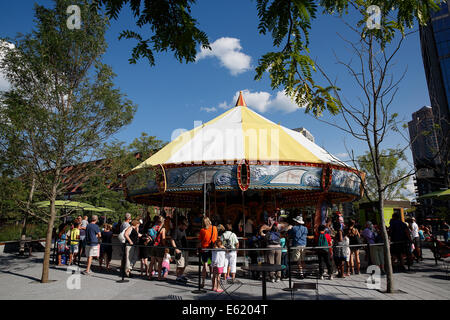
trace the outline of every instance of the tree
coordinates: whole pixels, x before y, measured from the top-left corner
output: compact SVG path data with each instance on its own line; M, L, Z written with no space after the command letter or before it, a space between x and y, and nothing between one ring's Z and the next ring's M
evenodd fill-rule
M41 282L48 283L50 252L53 228L57 215L55 201L64 193L63 168L88 160L103 142L132 120L136 107L113 84L114 74L109 66L102 63L101 58L106 49L105 32L109 21L100 14L90 11L88 0L55 0L54 8L49 9L39 5L35 5L36 29L29 34L7 41L14 43L15 49L3 48L6 53L0 66L11 85L11 89L1 94L2 118L8 119L9 125L2 128L4 136L8 142L5 146L16 145L22 146L16 156L25 161L18 162L17 175L33 174L36 179L36 188L50 203L50 212L43 212L31 206L28 213L48 222ZM75 4L79 6L82 24L80 29L69 29L67 25L67 7Z
M348 26L355 32L357 40L353 42L342 37L344 43L349 47L352 53L352 58L347 61L343 61L337 58L337 62L347 71L361 91L361 96L356 98L356 103L345 97L342 92L336 89L336 84L330 78L320 65L316 64L317 68L329 84L335 88L333 94L341 106L338 115L331 124L366 144L368 152L358 159L362 162L358 162L353 150L349 153L355 168L362 170L360 164L366 167L369 173L368 183L363 183L365 196L369 201L376 200L376 208L380 217L382 233L384 240L385 263L387 278L387 292L391 293L395 291L389 240L383 215L385 199L390 196L393 188L415 172L412 168L409 172L396 171L397 177L389 177L393 172L387 169L392 166L391 160L403 158L403 152L409 145L402 149L391 149L386 153L381 149L389 134L398 130L397 114L390 111L405 73L397 75L393 70L394 59L401 47L406 35L404 28L396 22L391 20L389 14L390 9L383 8L380 28L369 28L366 24L368 17L368 7L372 5L372 1L358 1L354 8L359 13L361 18L357 26L362 27L362 32L358 27Z
M140 205L134 204L123 200L122 179L122 174L139 165L143 158L147 158L161 149L165 145L162 141L143 132L139 138L134 139L132 143L125 147L125 142L117 141L113 141L106 143L98 150L97 158L102 159L102 163L87 179L82 188L82 193L76 199L90 203L97 206L108 207L116 212L112 214L108 214L108 216L117 220L123 218L124 214L128 212L135 216L141 214L144 208Z
M380 175L382 179L382 184L387 186L387 187L384 193L384 200L406 199L402 192L406 188L407 180L403 178L407 175L408 171L406 168L399 168L400 161L406 161L406 158L402 150L396 149L380 150ZM366 193L365 199L371 201L368 199L378 200L376 177L373 164L370 153L366 152L365 154L357 157L357 162L360 169L367 174L364 181L365 185Z

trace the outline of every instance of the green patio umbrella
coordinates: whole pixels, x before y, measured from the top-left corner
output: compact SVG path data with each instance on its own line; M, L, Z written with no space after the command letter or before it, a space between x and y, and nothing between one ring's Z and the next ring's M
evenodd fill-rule
M421 196L417 198L420 199L426 199L433 198L439 200L445 200L450 199L450 189L446 189L448 190L443 190L432 192Z
M86 211L101 212L113 212L113 210L107 208L101 207L96 207L90 204L81 202L66 200L57 200L55 201L55 205L59 210L60 208L77 209ZM50 207L50 201L41 201L34 204L39 208L43 208Z

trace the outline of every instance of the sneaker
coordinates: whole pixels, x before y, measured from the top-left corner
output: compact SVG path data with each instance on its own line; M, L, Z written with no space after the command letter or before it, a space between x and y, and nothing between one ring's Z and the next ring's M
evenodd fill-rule
M301 272L298 276L299 279L304 279L305 277L306 276L302 273Z
M188 281L188 278L184 275L183 275L180 277L182 281Z
M272 283L275 283L275 279L273 277L271 280Z
M329 280L333 280L333 275L330 275L329 278Z
M324 280L324 276L322 274L319 278L320 280Z
M277 278L276 281L277 283L280 282L280 278Z

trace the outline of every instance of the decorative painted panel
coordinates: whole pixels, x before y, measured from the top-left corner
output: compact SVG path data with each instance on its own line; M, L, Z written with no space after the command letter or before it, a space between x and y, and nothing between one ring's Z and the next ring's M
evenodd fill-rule
M360 191L361 183L360 178L355 173L343 170L333 169L332 176L332 182L329 191L333 192L350 193L348 194L360 195Z
M261 188L266 189L293 189L316 190L321 190L321 185L322 167L294 166L278 166L256 165L254 166L250 166L250 185L249 189L257 189Z
M237 179L237 166L223 165L225 166L191 167L172 168L166 169L167 183L167 191L199 190L201 190L203 183L214 183L217 190L226 190L239 189ZM206 180L205 177L205 172L206 174Z

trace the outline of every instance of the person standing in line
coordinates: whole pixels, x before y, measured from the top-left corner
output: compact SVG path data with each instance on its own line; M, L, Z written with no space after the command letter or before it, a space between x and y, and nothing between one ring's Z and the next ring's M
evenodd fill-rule
M88 221L88 217L86 216L84 216L82 220L80 222L80 246L79 250L80 258L84 253L85 255L86 239L86 229L89 223Z
M186 276L184 276L184 271L188 264L189 251L183 250L178 249L181 248L187 248L186 230L188 227L188 223L186 218L182 219L177 228L173 232L171 240L171 244L175 251L176 273L176 281L181 281L185 282L188 280Z
M344 272L344 264L346 260L346 255L345 257L346 252L344 239L343 232L341 226L339 222L336 222L336 225L333 227L336 231L334 239L333 255L335 264L337 268L338 273L337 277L339 278L343 278L345 277Z
M353 274L359 274L360 272L360 257L359 253L360 247L356 245L362 244L361 243L361 239L360 234L357 228L356 229L356 224L355 220L351 219L349 225L348 232L348 236L350 240L350 246L351 244L350 251L351 249L350 262L350 273Z
M366 224L366 228L362 231L361 236L363 237L367 244L371 245L375 244L375 234L373 225L371 221L367 221ZM368 261L368 265L371 265L375 263L373 263L374 251L375 246L370 246L369 248L370 256L370 260Z
M98 240L101 236L100 230L97 224L99 218L94 214L91 219L91 223L86 227L86 255L88 259L87 262L87 267L83 274L88 275L92 274L90 269L92 262L93 257L99 257L99 240Z
M104 231L101 232L101 236L102 242L100 248L99 265L102 269L103 259L105 259L105 266L107 270L110 270L110 262L112 258L112 235L113 237L112 226L109 224L105 224L104 227Z
M138 244L139 239L141 235L138 231L140 224L138 220L133 220L130 225L126 230L124 235L125 237L127 246L125 248L126 261L125 268L125 273L127 277L131 277L131 272L134 265L138 258L138 248L134 246Z
M266 261L270 264L281 265L281 249L280 234L278 231L277 223L274 222L271 229L266 234L266 238L267 248L271 248L274 250L268 250L264 253L266 253ZM275 272L270 272L270 282L279 282L281 279L281 271Z
M131 218L131 214L130 213L126 213L125 215L125 219L121 225L120 228L119 233L121 233L121 232L129 227L130 227Z
M416 260L418 263L421 258L421 246L419 232L419 228L414 217L413 216L410 220L411 230L411 234L414 246L414 253L416 257Z
M220 283L221 275L226 272L225 271L225 265L226 261L225 254L226 256L225 250L216 250L212 251L212 257L211 259L213 268L212 287L212 291L214 291L220 293L224 291L220 287ZM215 243L213 248L216 249L225 249L221 240L217 239Z
M317 254L319 262L319 276L322 281L324 278L323 273L324 275L324 268L323 264L325 264L327 268L329 279L332 280L333 278L333 273L331 261L330 257L332 253L332 240L329 234L325 232L326 226L321 224L318 228L318 231L315 236L315 243L317 247L330 247L328 248L321 248L317 249Z
M70 250L69 261L69 265L72 265L73 261L77 259L76 258L79 252L80 232L80 224L79 224L77 219L75 219L75 221L71 230L70 235Z
M153 240L153 245L151 251L151 260L149 270L149 279L152 280L153 278L153 270L156 265L157 270L158 274L157 280L161 281L164 280L162 273L162 264L165 252L165 248L162 248L166 246L166 231L164 225L165 219L161 216L156 216L154 221L156 222L150 231L150 236Z
M213 226L209 218L204 217L202 221L202 227L203 227L200 231L199 237L200 243L200 250L202 265L203 265L202 272L202 282L201 287L204 287L206 276L207 271L208 261L210 261L212 257L212 252L207 250L201 250L211 248L218 239L218 232L217 227ZM210 265L210 272L212 275L212 268Z
M223 246L227 249L225 256L225 263L224 270L226 274L226 279L234 283L236 274L237 253L238 252L234 250L239 248L239 242L235 233L232 232L232 225L228 223L225 227L226 231L220 236ZM231 277L229 276L231 272Z
M289 229L288 234L292 242L292 247L297 247L291 251L291 261L296 262L298 267L299 273L299 278L302 279L304 278L303 270L305 266L304 259L304 248L306 247L307 241L308 229L304 226L304 222L302 216L298 216L292 220L295 224L293 227Z
M394 212L390 221L389 230L389 234L391 242L391 256L396 257L401 271L406 271L404 264L403 256L406 255L408 260L408 268L409 266L409 258L410 254L409 252L409 248L411 241L411 235L407 226L400 218L400 213Z
M343 242L345 247L345 258L346 256L345 263L345 270L346 268L345 276L348 277L350 276L350 259L351 251L349 245L350 245L350 241L348 235L348 229L345 229L344 232L344 238Z

